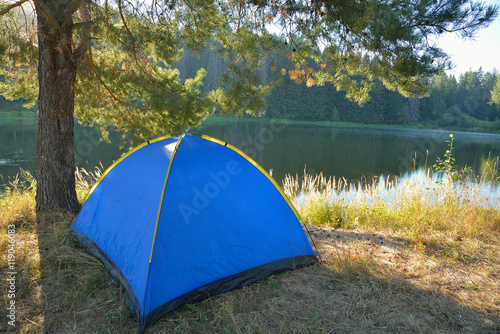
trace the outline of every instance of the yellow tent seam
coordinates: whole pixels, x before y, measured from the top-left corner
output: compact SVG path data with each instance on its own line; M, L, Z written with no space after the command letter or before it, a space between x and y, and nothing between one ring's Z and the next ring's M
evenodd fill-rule
M178 141L174 149L171 157L170 160L165 179L162 191L156 220L154 233L149 262L151 262L156 237L157 229L163 201L164 194L166 187L172 164L173 161L179 145L182 140L183 136L181 136Z
M172 153L165 178L163 187L160 200L155 227L152 244L149 261L148 270L146 281L146 286L144 295L144 299L143 308L141 311L143 313L146 306L146 303L150 271L153 252L156 237L157 229L163 201L164 194L166 187L168 178L174 157L178 147L183 137L182 134L177 142L175 147Z
M298 212L292 203L286 195L282 189L272 177L257 163L253 159L236 147L228 143L224 142L220 140L206 135L201 135L202 138L219 144L227 147L231 149L243 157L249 162L253 165L263 174L269 179L285 200L288 204L292 210L299 221L304 225L304 223Z
M106 175L115 167L122 161L129 156L143 147L149 144L162 140L172 137L171 135L167 135L160 137L141 144L128 151L127 153L123 155L110 166L105 171L101 176L94 184L89 191L85 197L82 203L82 205L83 205L93 192L97 186Z

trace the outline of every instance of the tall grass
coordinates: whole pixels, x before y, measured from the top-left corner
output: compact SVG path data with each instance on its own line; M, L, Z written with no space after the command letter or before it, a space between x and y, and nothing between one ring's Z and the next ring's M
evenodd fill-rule
M283 333L372 332L426 332L455 333L464 331L477 333L498 332L498 277L500 270L498 239L499 224L497 160L490 163L490 175L451 183L438 174L423 170L397 179L376 178L372 183L349 184L345 179L326 178L322 175L287 176L285 190L311 224L360 229L351 231L310 228L326 265L308 267L298 271L276 275L241 289L208 299L200 303L186 305L162 317L148 331L152 333L180 332L234 333L277 332ZM119 288L109 276L101 263L83 250L69 232L72 215L61 213L35 215L35 181L30 174L22 172L0 196L0 225L4 231L8 224L16 224L16 283L17 327L21 333L137 333L137 323L128 310ZM360 230L372 227L396 230L407 234L417 247L432 239L449 235L458 240L463 235L498 238L490 247L478 247L484 256L477 256L457 245L464 242L454 241L427 256L404 245L402 239L385 236L383 245L361 237L370 235ZM101 174L101 168L90 171L79 169L76 175L78 196L82 200ZM0 251L7 248L6 232L0 235ZM3 273L7 272L6 256L0 262ZM496 200L487 194L485 189L496 190ZM1 307L0 316L6 317L6 307ZM434 254L439 252L445 255L438 260Z
M474 177L470 176L451 179L445 174L423 169L399 177L387 178L381 176L369 182L348 183L346 179L331 177L326 177L321 173L317 175L311 175L304 171L303 177L287 175L283 181L285 193L291 198L305 220L312 225L325 225L350 229L359 228L388 229L406 234L416 245L437 238L448 237L457 240L461 238L487 238L500 231L500 193L497 158L486 164L486 171L480 176Z
M104 168L100 162L99 166L94 167L94 170L88 171L84 168L77 168L75 173L76 181L76 190L78 199L81 203L83 201L92 187L99 179L103 175Z
M34 178L29 171L21 170L9 184L4 189L3 193L0 194L0 222L10 224L23 221L34 221L35 217L35 204L36 182Z
M0 228L5 231L9 225L14 225L16 229L16 235L19 245L37 243L36 232L38 222L37 220L35 199L36 191L36 180L29 172L21 169L19 174L17 174L13 180L9 180L7 185L0 194ZM101 170L97 166L94 171L88 172L83 169L78 169L76 173L76 183L77 193L80 200L84 198L91 187L101 175ZM25 260L19 262L28 265L39 260L29 258L35 253L27 247L18 247L19 257ZM0 233L0 252L7 254L8 241L6 233ZM69 224L65 223L64 229L55 233L58 239L60 234L69 234L68 230ZM6 262L6 257L0 258L0 265L4 266ZM32 252L29 254L23 254L26 252ZM39 266L34 263L33 267Z

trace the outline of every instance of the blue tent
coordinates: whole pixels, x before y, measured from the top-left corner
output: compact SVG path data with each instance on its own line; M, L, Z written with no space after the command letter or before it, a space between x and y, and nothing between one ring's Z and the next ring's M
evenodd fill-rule
M90 191L71 229L73 234L86 249L101 260L112 277L120 283L125 293L127 305L139 323L141 333L163 314L185 303L190 303L243 286L272 274L306 265L317 260L302 227L298 213L274 180L254 161L232 145L210 137L183 134L178 136L166 136L144 143L124 156L107 169Z

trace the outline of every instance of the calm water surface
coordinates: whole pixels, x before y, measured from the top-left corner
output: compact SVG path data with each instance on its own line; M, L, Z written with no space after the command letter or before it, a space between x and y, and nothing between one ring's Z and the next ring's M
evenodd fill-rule
M447 148L450 131L395 129L359 128L326 127L309 125L282 125L278 123L266 123L236 121L230 122L206 124L196 129L191 129L190 133L202 133L225 141L239 148L256 161L266 170L272 169L274 178L280 182L286 174L302 175L305 167L308 173L323 173L328 176L344 177L349 180L356 181L364 177L370 180L373 176L386 175L400 175L425 165L432 166L438 156L442 157ZM36 120L4 123L0 119L0 176L0 184L4 184L18 173L20 167L35 173ZM98 131L91 128L75 125L75 155L77 166L92 169L100 163L106 168L125 151L119 147L121 137L117 134L111 134L112 144L100 142ZM494 158L500 155L500 135L455 132L454 150L457 166L469 165L476 171L482 170L489 157Z

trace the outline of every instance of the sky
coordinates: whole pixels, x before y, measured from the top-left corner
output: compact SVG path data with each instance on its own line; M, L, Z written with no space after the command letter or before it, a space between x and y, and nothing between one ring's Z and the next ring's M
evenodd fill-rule
M500 15L487 28L479 30L475 40L463 40L458 34L448 34L447 36L439 38L436 42L437 46L441 48L450 56L455 68L446 73L452 74L458 77L462 74L470 70L477 71L481 66L484 72L491 72L495 68L500 72ZM500 6L500 0L482 0L487 4L495 4Z

